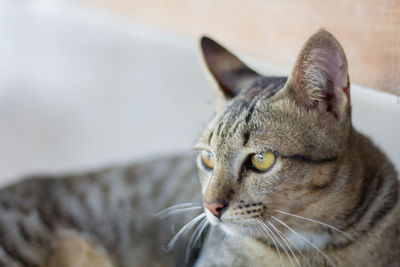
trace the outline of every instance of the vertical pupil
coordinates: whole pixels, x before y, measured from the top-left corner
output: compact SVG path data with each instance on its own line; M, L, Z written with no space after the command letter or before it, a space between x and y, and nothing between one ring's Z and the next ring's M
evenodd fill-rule
M259 162L263 162L263 154L258 154L258 156Z

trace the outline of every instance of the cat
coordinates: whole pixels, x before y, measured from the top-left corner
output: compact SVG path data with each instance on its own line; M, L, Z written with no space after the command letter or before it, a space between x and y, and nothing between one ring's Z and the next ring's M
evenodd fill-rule
M210 223L223 230L229 236L222 243L209 238L195 266L396 266L400 266L400 217L398 176L392 164L372 142L353 128L351 121L350 84L347 61L341 45L328 31L320 30L305 43L299 54L289 77L264 77L248 67L230 52L209 38L203 38L201 43L205 61L218 86L220 99L216 115L203 132L196 146L200 152L197 160L206 216Z
M198 152L167 157L158 157L131 165L53 179L49 177L32 178L0 190L0 266L181 266L185 265L204 266L400 266L400 214L397 174L392 164L370 140L356 131L351 124L350 84L346 57L338 41L327 31L321 30L310 37L301 50L289 77L264 77L248 67L228 50L206 36L201 39L201 47L205 63L217 88L216 115L206 127L196 144ZM180 230L174 235L171 225Z

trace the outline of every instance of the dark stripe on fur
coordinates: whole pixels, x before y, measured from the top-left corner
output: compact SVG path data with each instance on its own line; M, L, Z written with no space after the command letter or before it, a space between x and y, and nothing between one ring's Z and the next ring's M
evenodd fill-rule
M219 137L220 134L223 122L220 122L217 128L217 134Z
M243 135L243 146L247 146L246 145L249 140L250 136L250 132L246 131L245 131Z
M344 219L347 224L345 229L352 227L356 222L360 221L362 217L366 212L378 194L382 187L383 183L383 177L379 176L374 179L371 177L364 177L362 187L362 192L360 198L358 202L355 206L348 214ZM373 179L372 181L371 183L371 179Z
M235 134L238 128L240 123L237 121L237 123L236 121L232 127L233 127L233 128L230 134L231 137Z
M249 122L252 116L254 110L255 104L253 104L250 108L246 116L245 121L247 123Z
M265 77L256 80L250 88L242 90L242 91L229 105L220 119L220 123L217 127L216 135L224 139L227 135L232 137L237 131L241 129L240 125L246 124L250 122L254 111L256 110L256 104L269 98L276 94L284 85L287 79L286 77L271 78ZM246 113L244 117L243 121L237 120L241 113Z
M3 199L3 201L2 199L0 203L2 207L4 210L10 210L10 206L11 207L9 202L7 200Z
M211 144L211 140L213 136L214 131L213 130L210 134L208 141L209 144Z
M284 159L288 159L306 163L313 164L321 164L325 163L332 162L336 161L338 157L334 157L322 159L317 160L313 159L311 159L302 155L281 155L280 157Z
M392 209L398 201L398 186L393 186L389 188L391 189L390 190L386 197L385 195L385 200L382 204L380 208L376 210L372 216L372 218L368 226L368 230L373 227L376 223L392 210Z
M20 220L17 224L19 232L21 236L27 243L31 243L33 240L33 239L23 223Z
M25 267L40 267L34 263L31 262L23 256L13 244L16 243L9 240L9 236L6 231L4 227L4 225L0 224L0 247L2 247L5 253L12 259L17 262L22 264Z
M375 183L368 188L369 190L364 191L360 200L353 210L349 212L349 215L342 220L345 221L350 221L343 230L345 230L351 227L356 223L360 222L364 217L368 211L375 201L381 201L383 200L379 197L383 188L384 180L381 176L374 179ZM364 234L368 232L372 228L386 215L394 208L398 201L398 185L396 180L394 185L385 186L385 188L389 188L389 191L383 196L384 200L379 207L375 208L368 222L359 230L358 234ZM331 244L331 247L335 249L341 249L353 243L355 241L350 239L338 244Z
M37 210L38 212L38 217L43 225L49 230L52 232L55 230L55 227L52 214L46 209L46 205L44 204L39 206Z

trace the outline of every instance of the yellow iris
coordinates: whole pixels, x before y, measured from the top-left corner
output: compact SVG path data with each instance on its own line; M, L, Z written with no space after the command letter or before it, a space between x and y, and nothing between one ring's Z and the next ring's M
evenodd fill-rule
M267 151L269 152L259 153L257 153L251 156L251 161L255 169L259 171L264 171L270 168L274 163L276 158L275 154L271 151Z
M213 169L214 167L214 157L212 152L206 151L205 150L201 152L201 158L203 165L209 169Z

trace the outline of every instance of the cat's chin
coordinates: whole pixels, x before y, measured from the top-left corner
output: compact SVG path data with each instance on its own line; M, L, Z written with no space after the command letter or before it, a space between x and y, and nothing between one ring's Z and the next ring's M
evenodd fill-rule
M218 225L227 235L235 237L242 237L246 236L259 239L259 238L263 238L266 236L261 235L261 232L255 227L250 225L240 224L229 222L225 222L221 220L214 216L211 212L206 209L204 209L207 219L207 220L210 224L215 226Z
M222 223L221 225L221 229L228 235L236 237L241 236L243 236L243 233L238 225L231 224L226 223Z
M234 224L236 223L221 222L220 225L221 229L228 235L235 237L249 237L259 239L263 239L264 236L260 236L260 231L254 227L252 227L254 226Z

